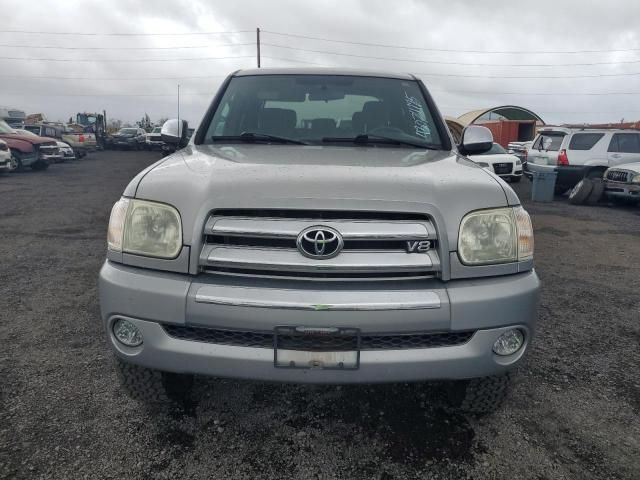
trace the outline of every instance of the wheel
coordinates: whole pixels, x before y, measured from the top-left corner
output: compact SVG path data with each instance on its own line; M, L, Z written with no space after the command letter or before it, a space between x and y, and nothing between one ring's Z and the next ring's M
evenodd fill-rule
M587 178L584 178L577 183L571 191L569 195L569 203L576 205L583 204L587 200L593 189L593 181Z
M450 390L449 396L450 401L454 407L466 413L477 414L484 414L491 413L498 409L508 394L511 382L511 374L504 375L476 378L468 380L455 382Z
M604 170L598 169L592 169L587 173L586 178L588 178L592 180L595 179L601 179L603 178Z
M595 205L602 199L604 192L604 184L603 180L599 179L592 180L593 188L586 201L587 205Z
M512 183L518 183L520 182L522 177L520 176L511 176L510 179Z
M129 396L138 401L151 405L158 405L168 403L172 401L183 401L189 397L191 393L193 385L193 375L177 374L151 369L133 364L127 363L117 359L116 362L118 376L121 384Z
M48 169L49 165L48 163L40 161L37 161L31 165L32 170L37 171L42 171Z
M11 150L11 166L10 171L15 172L21 172L25 169L24 168L22 161L20 152L14 151L16 150Z

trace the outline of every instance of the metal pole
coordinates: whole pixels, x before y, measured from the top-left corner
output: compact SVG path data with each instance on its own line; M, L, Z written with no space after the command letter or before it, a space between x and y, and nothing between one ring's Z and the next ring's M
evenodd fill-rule
M260 44L260 28L256 28L257 40L257 67L260 68L261 68L261 63Z

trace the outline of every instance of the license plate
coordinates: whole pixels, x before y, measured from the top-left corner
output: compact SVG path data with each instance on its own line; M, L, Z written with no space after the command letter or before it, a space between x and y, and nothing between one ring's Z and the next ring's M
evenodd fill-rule
M303 327L280 326L275 328L274 337L274 367L279 368L350 370L359 369L360 353L360 333L358 329L349 328Z

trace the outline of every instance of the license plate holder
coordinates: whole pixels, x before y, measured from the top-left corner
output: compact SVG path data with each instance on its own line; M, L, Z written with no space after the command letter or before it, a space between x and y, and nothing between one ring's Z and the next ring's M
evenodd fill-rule
M355 328L323 327L288 326L277 326L274 330L274 368L333 370L358 370L360 365L360 330Z

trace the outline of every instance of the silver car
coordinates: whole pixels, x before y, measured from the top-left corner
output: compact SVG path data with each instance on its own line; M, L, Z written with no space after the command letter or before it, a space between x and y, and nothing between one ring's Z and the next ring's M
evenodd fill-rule
M142 171L131 182L113 208L109 224L107 257L99 278L101 313L124 387L135 398L153 403L189 393L194 374L273 381L335 384L451 380L452 401L469 412L487 412L497 407L507 391L510 372L522 361L533 337L540 284L533 267L533 235L530 219L512 188L462 155L480 154L493 146L491 132L482 126L467 127L460 146L454 145L441 116L423 82L411 75L321 69L256 70L238 71L226 79L187 146ZM186 121L169 120L162 129L164 142L185 142Z

